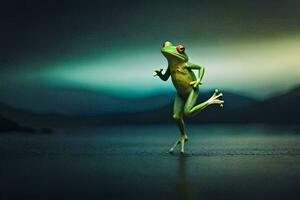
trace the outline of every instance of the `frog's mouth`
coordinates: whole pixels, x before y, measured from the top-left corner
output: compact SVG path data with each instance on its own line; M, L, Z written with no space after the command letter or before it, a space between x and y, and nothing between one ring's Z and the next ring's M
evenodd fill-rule
M182 54L170 52L164 51L162 48L161 52L163 53L163 56L164 54L167 59L171 54L171 56L175 56L175 57L179 58L179 59L184 61L187 60L186 56Z

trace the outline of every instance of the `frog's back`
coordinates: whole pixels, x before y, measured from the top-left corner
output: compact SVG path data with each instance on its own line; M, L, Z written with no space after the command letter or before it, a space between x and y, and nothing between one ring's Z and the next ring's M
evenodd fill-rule
M193 88L190 84L190 82L196 80L196 78L193 72L185 67L184 65L176 65L178 66L174 66L170 67L171 74L173 85L174 85L176 89L178 94L183 98L186 99Z

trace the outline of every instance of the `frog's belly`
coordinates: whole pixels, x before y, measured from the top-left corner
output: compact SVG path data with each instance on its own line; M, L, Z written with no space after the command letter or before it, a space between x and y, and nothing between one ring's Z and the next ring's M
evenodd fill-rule
M177 92L182 98L187 99L190 93L193 88L191 85L188 84L192 81L193 81L192 77L188 76L190 75L179 74L175 74L177 75L173 75L172 78L173 85L174 85L177 91Z

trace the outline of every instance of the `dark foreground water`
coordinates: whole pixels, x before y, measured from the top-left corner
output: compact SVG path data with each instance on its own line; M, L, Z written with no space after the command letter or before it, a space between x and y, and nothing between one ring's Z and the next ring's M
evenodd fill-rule
M186 145L186 156L181 156L177 152L173 155L166 153L169 148L175 141L178 134L175 126L154 126L120 127L61 131L50 135L33 135L13 133L0 135L0 199L163 199L264 199L300 199L300 135L297 130L260 126L189 126L189 140Z

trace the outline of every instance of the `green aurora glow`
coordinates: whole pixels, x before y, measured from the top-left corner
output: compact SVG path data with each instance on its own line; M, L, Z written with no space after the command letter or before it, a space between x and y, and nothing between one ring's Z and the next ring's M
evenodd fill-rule
M209 44L201 45L201 42L195 41L187 46L187 52L190 56L190 60L206 67L206 74L204 80L204 88L214 88L216 87L224 89L252 95L258 97L265 97L271 94L284 91L299 84L300 67L300 58L297 52L300 52L300 37L294 36L290 36L285 38L276 38L261 40L249 40L245 42L237 41L229 41L222 44ZM113 53L86 60L75 59L51 64L37 71L25 70L20 72L19 78L23 77L27 83L33 83L38 81L47 85L63 86L83 88L110 92L123 95L129 94L144 95L157 91L173 89L171 83L164 84L152 76L152 69L162 67L166 68L166 62L160 51L160 44L156 48L152 47L141 50L141 48L132 48L128 51L123 49L116 50Z
M300 66L300 30L298 24L300 18L298 2L293 0L287 1L255 1L231 1L226 2L194 1L181 2L171 1L165 1L160 3L152 1L104 4L100 2L92 4L72 3L65 2L59 7L54 3L36 3L31 10L24 10L21 4L19 10L22 15L15 23L15 29L10 30L8 24L6 37L12 37L7 49L2 49L5 62L1 62L0 87L2 95L6 95L5 88L48 87L66 87L97 90L126 96L145 95L173 90L172 83L166 84L151 76L153 69L162 67L166 69L166 61L159 51L164 40L170 40L176 43L184 43L191 61L206 67L206 73L204 77L204 89L217 88L245 94L260 98L264 98L279 92L284 92L299 84ZM50 8L56 9L57 15L52 17Z

